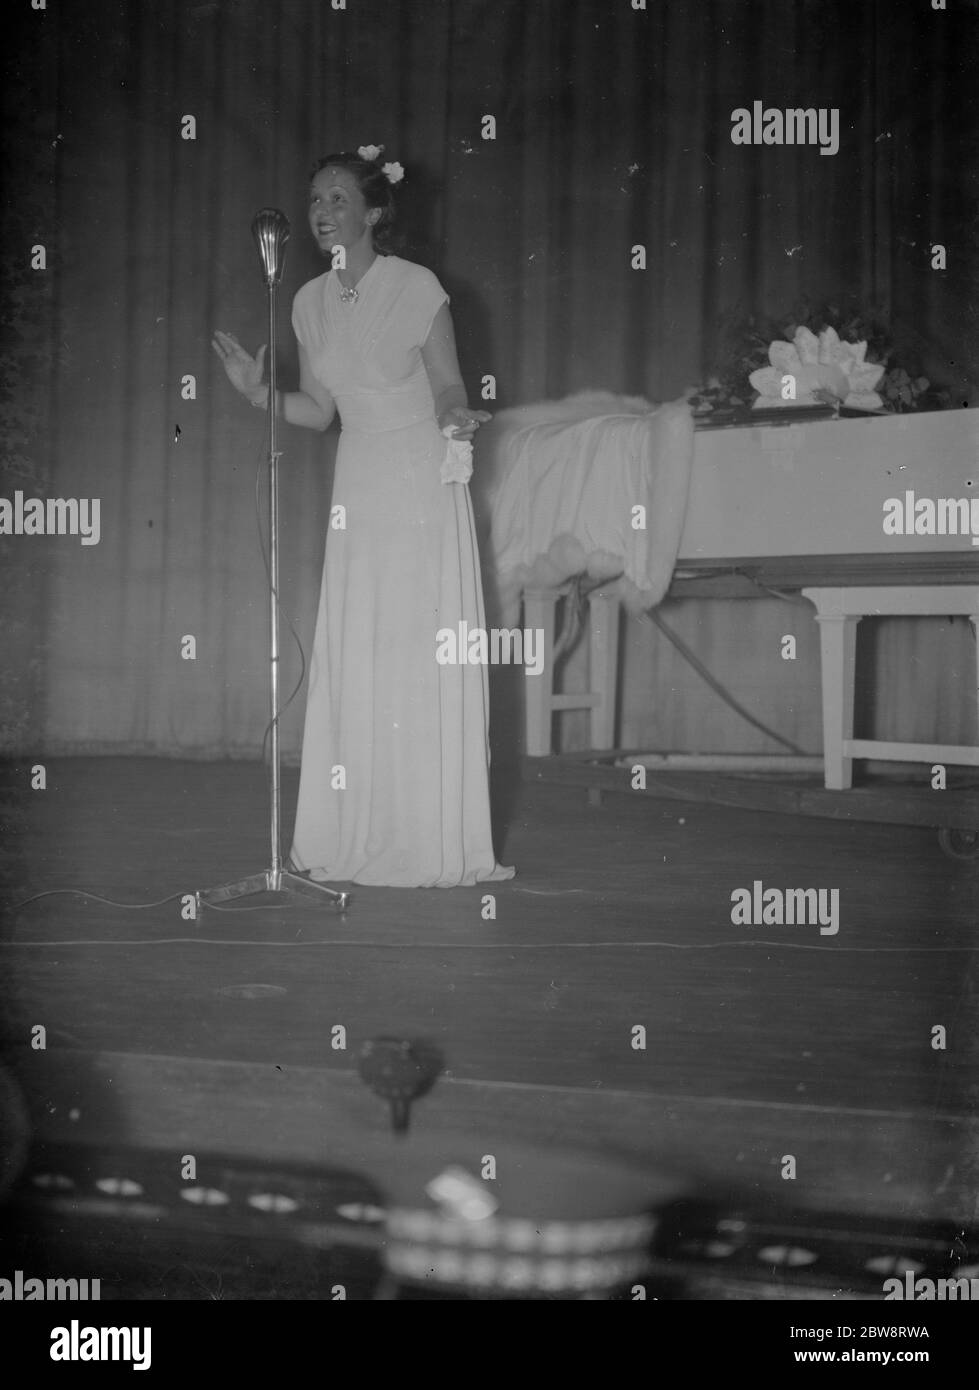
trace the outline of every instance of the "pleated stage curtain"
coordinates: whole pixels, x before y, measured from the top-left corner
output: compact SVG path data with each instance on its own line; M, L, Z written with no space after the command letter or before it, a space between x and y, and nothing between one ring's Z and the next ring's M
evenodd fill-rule
M193 756L255 755L265 728L266 583L255 520L256 475L264 455L263 418L234 395L208 345L215 326L236 332L251 349L266 340L265 299L249 225L258 207L279 206L293 223L278 311L280 384L296 384L289 307L295 289L323 269L305 229L306 180L312 159L327 150L380 142L402 165L403 254L432 266L449 290L471 399L489 373L497 380L497 408L596 386L668 400L702 378L716 346L718 317L736 306L779 314L799 298L855 295L884 307L897 338L960 404L978 401L971 276L975 178L972 48L976 7L959 0L945 12L889 0L672 0L637 10L629 0L352 0L92 0L17 9L4 58L4 211L3 468L1 493L101 499L101 539L0 537L5 665L0 692L0 722L6 751L140 751ZM700 656L759 716L812 749L819 748L817 665L778 663L779 604L694 602L671 617ZM973 703L938 672L970 669L965 627L893 621L875 644L878 698L868 717L876 728L961 742L975 736ZM735 750L769 745L705 692L658 637L642 630L626 643L623 741ZM335 438L282 428L282 603L309 648L325 535ZM840 108L840 150L734 147L730 112L757 99L768 105ZM297 650L283 627L283 684L287 693L301 672ZM285 753L299 750L302 695L284 720ZM929 246L949 246L949 270L931 270ZM631 268L635 245L646 247L646 270Z

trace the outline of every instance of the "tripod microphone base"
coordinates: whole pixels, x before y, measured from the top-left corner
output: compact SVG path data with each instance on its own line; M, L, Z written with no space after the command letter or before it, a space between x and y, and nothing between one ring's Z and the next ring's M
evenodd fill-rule
M240 880L212 888L197 891L195 895L197 909L263 893L293 894L340 912L345 910L352 898L352 894L332 889L304 875L279 869L269 869Z

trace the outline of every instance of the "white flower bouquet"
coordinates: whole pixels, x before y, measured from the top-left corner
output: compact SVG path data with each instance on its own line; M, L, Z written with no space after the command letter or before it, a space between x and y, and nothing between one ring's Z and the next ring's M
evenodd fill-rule
M883 409L883 400L875 389L885 372L884 365L866 362L867 342L843 342L834 327L824 328L817 337L808 327L797 328L793 342L774 340L768 350L770 366L753 371L748 378L759 395L753 404L754 408L790 407L794 405L842 404L849 408L870 411Z

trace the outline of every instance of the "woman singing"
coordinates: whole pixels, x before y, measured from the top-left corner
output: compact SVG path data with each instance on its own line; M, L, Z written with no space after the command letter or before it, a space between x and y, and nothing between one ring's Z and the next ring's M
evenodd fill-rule
M403 176L400 164L380 163L381 146L321 158L310 185L309 226L324 256L343 246L342 264L304 285L294 298L292 320L299 348L300 391L277 394L276 411L289 423L325 431L339 410L341 421L329 532L311 661L292 865L319 880L395 886L446 887L510 878L514 871L496 864L491 841L488 786L488 686L486 666L437 662L437 632L486 627L467 468L454 464L445 431L454 426L453 441L470 441L489 414L469 409L460 373L447 294L430 270L385 251L394 213L392 185ZM234 387L257 406L267 407L263 347L253 359L230 334L217 332L213 344Z

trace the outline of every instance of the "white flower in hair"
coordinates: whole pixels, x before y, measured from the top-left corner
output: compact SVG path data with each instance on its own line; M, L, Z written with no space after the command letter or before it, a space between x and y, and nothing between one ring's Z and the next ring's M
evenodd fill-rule
M382 171L386 176L391 184L396 184L404 178L404 171L402 165L398 162L391 162L383 165Z
M385 146L382 145L366 145L358 147L357 152L360 157L367 161L373 161L378 159Z

